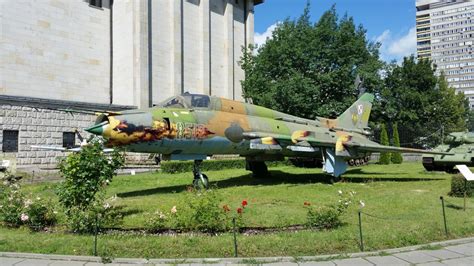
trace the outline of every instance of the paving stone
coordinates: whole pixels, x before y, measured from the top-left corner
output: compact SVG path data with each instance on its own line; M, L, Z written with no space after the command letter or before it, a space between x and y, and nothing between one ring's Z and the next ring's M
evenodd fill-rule
M88 262L72 261L55 261L51 263L50 266L83 266Z
M312 261L308 261L306 262L300 262L299 265L302 266L336 266L334 265L336 264L331 261L318 261L310 262Z
M410 251L412 252L399 253L393 255L395 256L410 263L416 264L429 262L438 261L439 259L428 255L423 252L425 251Z
M19 258L12 258L0 257L0 265L3 266L10 266L15 264L24 260L25 259Z
M446 265L440 262L436 261L437 262L431 262L427 263L417 264L417 266L446 266Z
M17 266L45 266L49 265L52 261L51 260L37 259L26 259L14 265ZM3 264L0 263L2 266Z
M441 262L445 265L452 266L472 266L474 265L473 260L467 259L469 258L458 258L456 259L444 260Z
M456 252L462 254L466 256L474 256L474 248L472 243L467 243L469 244L464 244L452 246L445 247L445 249Z
M332 261L338 266L372 266L373 264L368 261L361 258L352 258L348 259L334 260Z
M442 249L440 250L423 250L424 253L428 255L442 260L447 259L451 259L456 258L463 257L463 255L452 251Z
M280 266L292 265L293 266L298 266L298 263L290 262L276 262L274 263L265 263L265 265Z
M107 264L95 262L88 262L84 265L87 266L120 266L120 264L114 263L107 263ZM135 263L133 266L137 266Z
M411 264L398 258L393 256L373 256L371 257L365 257L365 259L372 263L376 265L409 265Z

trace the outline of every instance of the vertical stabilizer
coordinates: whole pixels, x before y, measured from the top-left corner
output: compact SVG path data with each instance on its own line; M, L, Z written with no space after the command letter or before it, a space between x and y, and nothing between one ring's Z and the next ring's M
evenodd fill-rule
M353 104L342 114L336 119L337 123L337 127L349 129L351 128L358 129L362 130L368 127L368 122L372 106L372 103L374 99L374 95L369 93L365 93Z

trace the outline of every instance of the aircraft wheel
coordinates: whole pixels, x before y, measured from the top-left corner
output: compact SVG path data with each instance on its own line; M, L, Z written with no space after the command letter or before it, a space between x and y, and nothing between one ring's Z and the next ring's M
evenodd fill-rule
M355 166L360 166L361 164L359 159L355 159L354 162Z
M354 160L352 159L351 158L348 162L349 166L354 166Z
M207 175L203 174L201 174L199 178L193 180L193 185L195 189L200 190L204 189L205 190L209 188L209 183Z
M248 170L252 171L253 175L253 177L265 177L269 175L268 169L264 161L247 161L247 170Z

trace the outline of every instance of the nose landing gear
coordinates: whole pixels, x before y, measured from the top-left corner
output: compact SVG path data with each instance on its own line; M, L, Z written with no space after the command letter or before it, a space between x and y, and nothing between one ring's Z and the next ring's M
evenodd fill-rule
M200 169L201 163L202 165L202 160L195 160L194 163L193 170L193 174L194 178L193 183L194 188L199 190L204 189L208 189L209 187L209 183L207 175L203 174Z

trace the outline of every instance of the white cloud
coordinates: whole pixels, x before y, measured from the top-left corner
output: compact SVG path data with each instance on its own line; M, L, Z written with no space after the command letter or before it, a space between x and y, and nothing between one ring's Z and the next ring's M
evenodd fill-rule
M379 36L375 38L375 41L380 42L382 45L380 49L381 57L382 60L389 61L395 60L399 62L403 59L403 57L409 56L412 54L416 54L416 44L417 46L416 37L416 28L412 27L405 35L397 36L393 36L390 30L386 30Z
M255 32L254 37L254 43L259 47L263 45L267 40L272 38L272 33L275 29L277 26L279 22L276 22L268 27L265 32L261 33L259 33Z
M389 40L391 33L390 35L390 30L385 30L381 35L376 38L376 41L382 43L384 43L388 38Z

